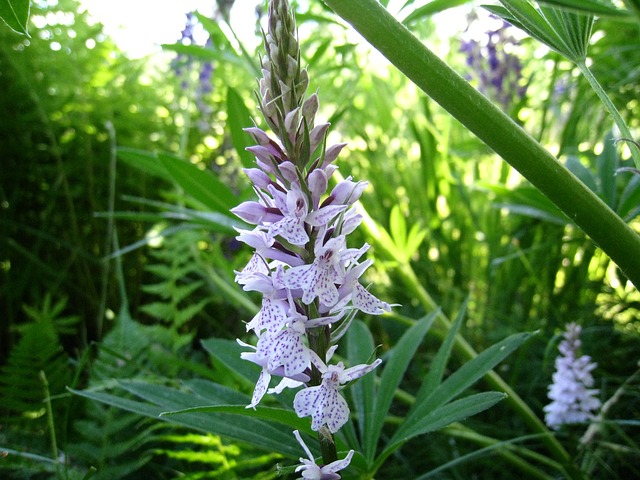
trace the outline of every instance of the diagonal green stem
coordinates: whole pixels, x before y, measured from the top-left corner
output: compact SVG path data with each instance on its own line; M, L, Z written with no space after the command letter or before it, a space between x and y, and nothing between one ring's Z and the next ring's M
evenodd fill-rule
M595 194L582 183L553 156L513 121L426 47L375 0L324 0L336 13L352 25L361 35L384 55L401 71L427 94L508 162L553 202L566 216L586 233L621 269L636 286L640 285L640 237Z
M607 110L611 115L623 138L625 138L633 157L636 168L640 168L640 147L636 144L627 140L634 140L624 120L611 100L584 61L576 62L577 66Z

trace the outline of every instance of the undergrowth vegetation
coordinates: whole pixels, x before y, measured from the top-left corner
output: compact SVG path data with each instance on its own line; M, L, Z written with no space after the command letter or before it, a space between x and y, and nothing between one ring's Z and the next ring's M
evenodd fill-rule
M212 18L193 13L186 21L208 34L201 46L190 37L164 47L163 62L129 59L74 0L31 1L28 38L0 25L0 138L2 154L0 181L0 476L4 478L176 478L269 479L288 474L302 453L289 427L312 433L290 408L293 393L265 397L266 408L242 416L261 369L240 359L237 339L251 341L245 325L259 311L261 298L233 281L252 255L236 238L236 229L248 227L228 210L256 195L241 169L254 167L254 156L244 149L253 144L243 128L259 125L257 87L261 51L234 33L225 2L219 1ZM369 243L374 264L363 277L370 292L399 306L383 316L359 315L337 355L356 364L374 354L403 372L381 415L377 438L361 438L370 397L380 398L389 375L359 379L349 397L354 419L337 439L341 452L359 443L371 454L354 458L353 478L380 478L513 478L595 478L623 479L639 477L640 352L640 293L619 267L555 204L388 62L321 0L293 2L299 29L301 61L312 73L309 92L319 91L321 117L333 125L327 143L347 142L334 178L366 179L370 183L360 200L361 227L352 234L354 244ZM629 139L624 140L576 63L486 12L478 2L383 2L406 27L547 149L637 234L640 230L640 179ZM637 140L640 136L640 7L637 1L584 0L598 14L589 45L589 66ZM582 327L582 350L598 365L592 373L603 406L597 423L546 430L542 422L562 331L573 321ZM469 397L495 406L468 419L422 432L411 430L435 411L443 416ZM457 32L447 32L437 14L462 5ZM230 8L247 11L245 22L255 22L257 38L266 10L249 11L241 0ZM391 448L404 433L409 441L396 451Z

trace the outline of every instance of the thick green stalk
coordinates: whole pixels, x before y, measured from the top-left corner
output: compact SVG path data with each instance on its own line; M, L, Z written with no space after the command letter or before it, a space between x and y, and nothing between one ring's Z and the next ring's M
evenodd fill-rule
M543 147L418 40L413 34L397 21L375 0L324 0L336 13L352 25L361 35L384 55L402 72L426 93L516 169L554 203L566 216L586 233L621 269L636 286L640 285L640 236Z

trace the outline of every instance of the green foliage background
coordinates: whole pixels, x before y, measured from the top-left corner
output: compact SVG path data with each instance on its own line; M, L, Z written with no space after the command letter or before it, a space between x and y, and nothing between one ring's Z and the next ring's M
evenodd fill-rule
M242 128L259 121L254 96L258 52L248 51L228 31L224 9L214 20L198 17L212 38L207 47L177 44L165 50L189 56L187 90L170 66L127 58L73 0L32 1L28 37L0 27L0 162L0 451L11 452L0 460L0 476L11 478L83 478L94 471L97 478L276 478L275 464L293 465L298 455L293 437L276 450L263 443L258 455L246 432L199 430L199 420L236 418L228 412L158 419L165 406L157 394L164 391L178 409L224 399L241 405L250 393L256 372L234 360L233 338L246 336L244 324L255 313L257 298L247 295L232 280L250 254L234 240L233 226L241 226L226 210L254 194L239 170L252 162ZM388 355L414 320L428 318L435 306L454 319L472 348L481 351L519 331L539 332L498 367L498 374L541 416L559 333L566 322L578 321L585 329L584 348L600 366L595 371L604 400L626 386L594 445L574 451L580 431L563 431L557 436L572 456L572 466L595 478L629 478L640 473L633 460L639 451L637 362L640 295L609 259L548 200L359 39L321 1L296 4L304 65L309 65L312 91L319 90L322 116L332 123L332 140L349 142L348 152L339 159L340 174L371 182L362 202L366 219L353 242L371 242L376 263L367 278L375 295L401 305L390 317L364 318L382 355ZM506 111L638 231L640 176L616 171L632 165L627 153L612 142L612 123L574 64L525 37L517 45L526 95L514 95ZM555 467L542 461L545 445L504 402L464 423L418 437L386 459L375 478L509 478L510 474L494 456L535 478L549 478ZM638 131L640 22L599 19L589 53L594 73L633 131ZM452 374L466 359L445 332L425 325L425 339L406 360L406 372L375 427L387 441L420 398L423 379ZM420 8L409 1L398 15L417 37L433 48L440 48L449 63L476 85L478 72L468 71L458 38L440 38L431 14L465 2L431 2ZM215 67L205 113L194 95L200 67L208 61ZM367 440L368 457L353 462L364 473L366 462L387 450ZM508 455L519 455L539 468L528 470ZM469 386L469 393L483 396L484 384ZM284 436L287 429L279 424L268 431ZM355 428L340 441L357 441ZM69 394L68 388L84 391L84 397ZM445 477L436 469L447 464ZM363 381L362 391L375 391Z

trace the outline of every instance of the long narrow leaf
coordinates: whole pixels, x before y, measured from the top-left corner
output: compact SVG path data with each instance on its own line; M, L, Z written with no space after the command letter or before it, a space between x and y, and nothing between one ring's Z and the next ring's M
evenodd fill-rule
M400 438L406 435L406 430L419 419L442 407L476 382L492 369L507 356L526 341L532 335L528 333L518 333L510 336L504 340L490 347L465 364L442 383L420 403L416 403L411 415L407 417L406 421L398 430L394 436L394 439Z
M506 394L498 392L483 392L460 399L447 404L414 421L405 420L402 436L397 434L389 441L384 451L377 457L375 466L379 467L384 461L390 455L408 441L414 437L440 429L451 424L465 419L491 407L501 400L506 398Z
M428 373L424 379L422 384L416 396L415 402L406 418L411 418L415 405L419 405L423 403L428 396L434 391L441 382L454 344L456 336L459 330L466 312L468 300L462 306L445 339L433 360Z
M162 417L163 420L205 432L218 434L233 440L244 442L250 445L295 458L300 456L300 448L294 438L286 428L276 429L260 420L254 418L233 416L221 413L193 413L169 417ZM177 410L181 408L173 402L165 402L161 401L157 403L143 402L101 392L85 390L84 391L70 390L75 394L99 402L152 418L160 418L160 414L171 409Z
M28 36L28 25L30 2L29 0L0 0L0 18L14 31Z
M629 11L617 8L603 3L596 0L538 0L538 3L554 6L560 8L566 9L570 11L578 13L619 18L628 17L632 15Z
M231 215L228 211L237 204L237 200L235 196L228 186L221 181L212 173L208 171L200 170L197 166L169 154L157 153L158 159L170 174L173 181L177 184L189 195L200 202L207 208L213 211L217 211L224 214Z
M252 124L251 116L241 97L234 88L228 87L227 94L227 126L231 135L232 142L239 156L244 167L249 168L255 166L254 158L252 154L245 149L253 144L250 137L243 129Z
M374 374L371 373L361 378L354 384L350 388L353 401L360 434L360 438L364 451L368 451L376 446L367 445L367 444L376 442L367 435L371 430L373 421L371 414L373 410L374 398L375 393ZM352 366L358 364L367 362L374 350L374 346L373 339L369 330L361 321L354 321L349 329L346 336L346 340L349 364Z
M374 404L373 412L370 416L372 420L370 424L370 429L367 433L367 440L372 439L365 444L365 456L368 462L373 461L376 446L386 417L397 389L415 353L440 311L435 311L416 322L412 327L407 330L388 354L388 360L384 366Z

